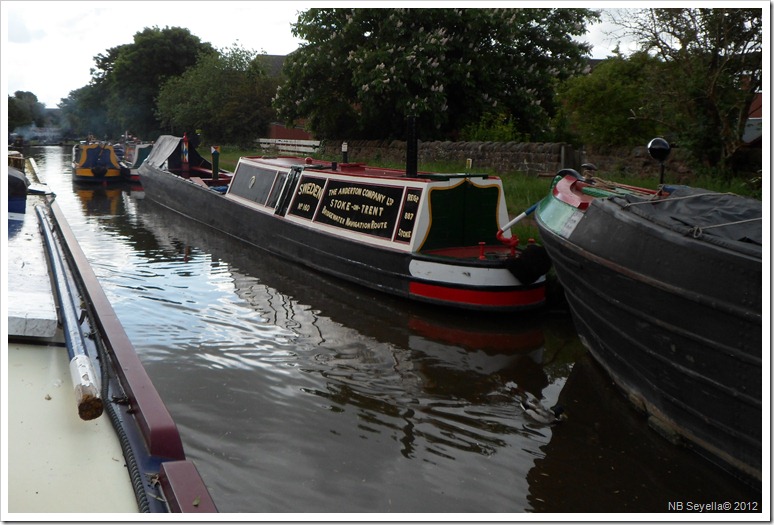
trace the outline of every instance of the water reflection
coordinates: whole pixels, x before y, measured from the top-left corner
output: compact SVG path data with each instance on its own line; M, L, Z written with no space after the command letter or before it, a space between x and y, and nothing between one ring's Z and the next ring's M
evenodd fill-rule
M685 485L698 497L722 494L759 498L686 451L673 447L654 434L587 358L567 317L532 314L526 317L461 313L414 303L343 283L255 251L145 199L137 186L82 188L71 184L61 149L44 149L38 158L106 292L180 429L187 452L201 472L222 512L501 512L664 511L665 501L685 498ZM522 391L566 406L570 419L549 429L526 420L514 396Z

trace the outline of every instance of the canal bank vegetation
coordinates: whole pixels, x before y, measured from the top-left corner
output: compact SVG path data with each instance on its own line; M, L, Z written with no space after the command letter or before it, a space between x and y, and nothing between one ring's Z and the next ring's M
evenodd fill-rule
M235 46L219 50L182 28L147 28L135 34L132 42L97 53L90 83L70 93L60 104L65 129L72 136L117 140L126 132L150 141L162 134L200 133L205 142L249 148L272 122L303 123L317 140L405 140L405 117L416 115L420 140L531 142L567 143L579 148L641 145L658 135L688 154L692 171L730 183L735 176L749 176L762 168L762 146L743 140L752 105L761 96L763 12L753 8L703 8L596 10L561 8L529 9L315 8L301 11L291 31L305 43L287 57L271 57ZM589 60L591 46L581 41L591 24L603 18L639 47L628 55L618 50L604 60ZM13 108L24 108L24 100L15 95Z

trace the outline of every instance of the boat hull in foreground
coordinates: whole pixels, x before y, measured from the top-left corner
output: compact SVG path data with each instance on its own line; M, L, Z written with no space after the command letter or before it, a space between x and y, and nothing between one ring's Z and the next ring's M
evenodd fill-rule
M667 436L683 442L754 484L761 482L762 404L762 359L760 219L760 202L686 188L673 190L669 200L646 195L602 198L582 193L583 183L571 177L557 177L550 196L543 200L537 210L538 227L568 301L581 340L633 402L648 413L653 426ZM725 236L711 225L739 221L751 232ZM734 217L724 218L717 211L727 208Z

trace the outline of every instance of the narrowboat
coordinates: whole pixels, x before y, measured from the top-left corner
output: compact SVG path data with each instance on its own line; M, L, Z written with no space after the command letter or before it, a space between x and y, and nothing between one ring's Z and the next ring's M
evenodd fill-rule
M152 143L129 141L124 144L124 149L125 151L123 161L130 171L129 175L130 181L139 181L139 174L138 169L147 157L152 149L153 145Z
M186 457L179 431L129 340L51 191L29 193L27 211L15 215L16 231L9 236L7 262L8 344L4 364L7 406L7 508L2 509L4 518L29 519L28 513L123 513L218 512L215 504L194 463ZM27 173L32 183L41 186L35 173Z
M564 169L554 178L550 192L537 206L536 218L541 238L551 258L582 342L634 404L648 413L650 425L674 441L685 444L750 483L760 485L762 462L762 204L757 200L685 186L662 185L655 191L606 181ZM663 163L670 146L662 139L654 139L649 148L652 156Z
M104 142L81 142L74 145L72 151L73 182L95 182L99 183L128 181L130 174L130 168L124 164L114 146Z
M8 192L8 210L9 214L25 213L26 209L26 204L27 194L30 183L25 174L26 169L25 164L25 160L22 154L16 151L8 151L8 170L7 174Z
M185 137L161 136L139 171L146 197L191 219L241 240L255 248L341 279L402 297L440 305L483 311L521 311L539 308L545 304L545 275L551 265L544 249L532 240L523 243L502 228L509 221L501 179L492 176L466 173L439 174L372 167L357 163L323 161L298 157L241 157L233 174L212 173L212 164L191 148Z

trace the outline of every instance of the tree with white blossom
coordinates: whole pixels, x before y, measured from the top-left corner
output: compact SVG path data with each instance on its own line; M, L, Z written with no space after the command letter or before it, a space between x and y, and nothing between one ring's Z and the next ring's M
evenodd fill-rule
M400 138L404 136L406 116L417 115L422 138L455 138L461 129L492 113L504 115L520 132L538 138L547 135L550 118L555 112L554 94L557 83L580 71L584 66L591 46L573 39L584 34L588 23L597 19L597 12L586 9L490 9L403 8L329 9L314 8L301 12L292 33L306 42L287 58L284 67L286 81L278 90L274 103L280 117L289 122L305 119L319 138L362 138L377 139Z

